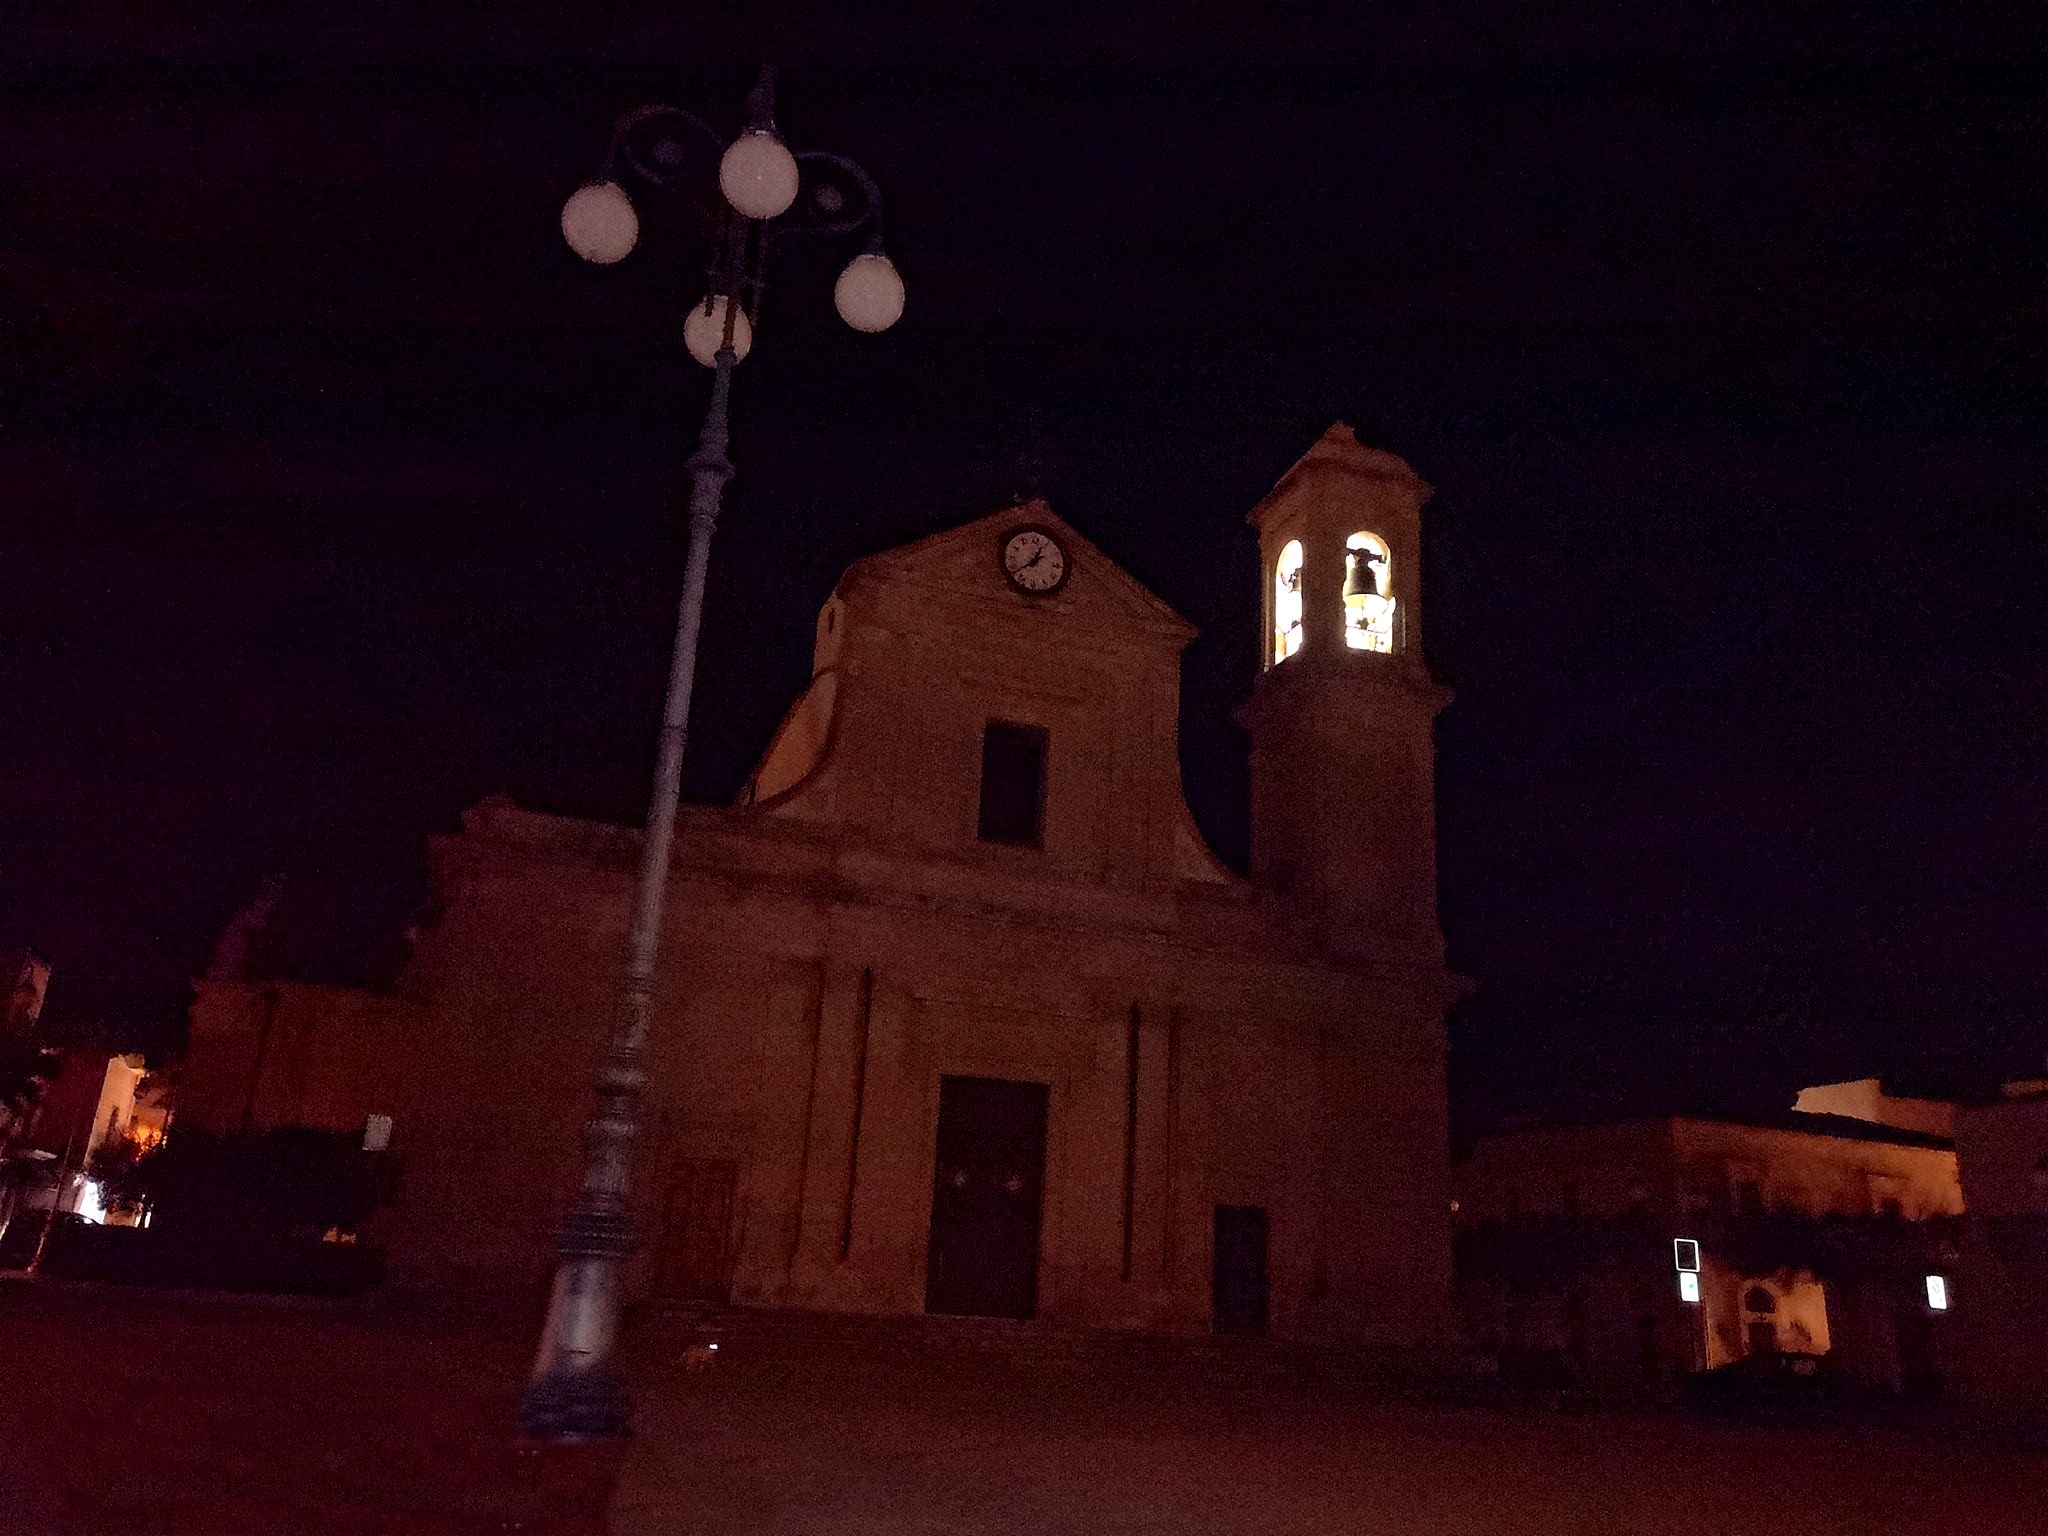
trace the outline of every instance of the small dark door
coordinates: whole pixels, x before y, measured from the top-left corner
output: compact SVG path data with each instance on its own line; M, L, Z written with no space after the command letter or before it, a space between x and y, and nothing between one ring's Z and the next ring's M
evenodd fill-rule
M927 1275L926 1312L937 1314L1030 1318L1035 1312L1048 1098L1045 1084L950 1076L942 1077Z
M1262 1334L1267 1327L1267 1213L1262 1207L1221 1205L1214 1207L1213 1328L1219 1334Z
M1638 1376L1646 1384L1656 1384L1663 1375L1662 1355L1658 1324L1653 1316L1641 1316L1636 1321Z
M1916 1305L1902 1304L1898 1310L1898 1347L1901 1370L1901 1385L1905 1395L1916 1398L1932 1398L1939 1395L1942 1383L1939 1352L1932 1318Z
M724 1302L729 1298L732 1273L730 1231L738 1166L730 1161L687 1161L675 1164L664 1203L660 1242L655 1254L655 1292L660 1299Z

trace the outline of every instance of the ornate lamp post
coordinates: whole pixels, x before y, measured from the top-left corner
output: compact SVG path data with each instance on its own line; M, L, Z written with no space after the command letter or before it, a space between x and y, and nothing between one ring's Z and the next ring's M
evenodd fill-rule
M864 171L843 156L787 149L774 127L771 73L765 69L748 99L748 127L729 143L691 113L664 106L638 108L617 121L600 179L579 189L562 209L563 234L576 253L599 265L621 261L638 243L639 216L614 175L621 165L650 186L688 194L694 182L708 192L706 148L718 159L707 289L685 318L683 339L693 358L716 372L695 454L686 462L691 481L689 548L630 930L608 1056L595 1081L597 1108L586 1128L584 1174L579 1197L560 1228L558 1269L533 1375L521 1401L521 1424L532 1436L555 1440L614 1438L628 1433L628 1401L610 1362L618 1328L623 1263L636 1241L627 1201L629 1163L647 1080L642 1066L692 693L709 549L725 485L735 473L726 451L732 370L751 351L767 252L783 233L868 234L867 244L836 280L835 302L842 319L859 332L884 332L902 315L904 285L881 247L878 190Z

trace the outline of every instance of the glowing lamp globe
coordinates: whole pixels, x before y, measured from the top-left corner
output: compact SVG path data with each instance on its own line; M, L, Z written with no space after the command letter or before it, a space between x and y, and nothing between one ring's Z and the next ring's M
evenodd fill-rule
M703 366L716 368L718 350L724 344L728 298L718 296L705 301L700 301L691 308L685 322L684 339L689 354ZM751 348L751 325L744 310L734 313L732 343L736 361L744 360Z
M614 182L604 181L584 185L567 200L561 214L561 227L567 243L581 258L596 264L614 264L631 252L637 241L639 219L624 191Z
M905 289L900 275L887 257L877 251L857 256L845 269L835 283L834 298L839 315L851 328L866 333L878 333L888 330L901 318L905 303Z
M763 220L774 218L788 210L798 194L799 174L794 156L773 132L756 128L740 135L725 151L719 169L719 188L732 207L748 219Z

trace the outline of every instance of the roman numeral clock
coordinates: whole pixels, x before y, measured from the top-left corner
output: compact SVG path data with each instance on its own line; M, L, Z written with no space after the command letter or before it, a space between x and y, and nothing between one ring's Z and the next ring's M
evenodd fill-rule
M1068 577L1069 563L1065 549L1051 530L1034 525L1015 528L1002 535L999 551L1000 562L1005 577L1015 589L1029 596L1043 596L1058 590Z

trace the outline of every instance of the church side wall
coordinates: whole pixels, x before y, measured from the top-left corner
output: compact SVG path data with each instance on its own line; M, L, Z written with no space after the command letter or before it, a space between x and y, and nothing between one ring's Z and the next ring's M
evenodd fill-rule
M1320 1099L1326 1157L1328 1248L1323 1331L1346 1343L1368 1348L1435 1352L1451 1338L1451 1201L1445 1045L1441 1018L1408 1013L1391 1001L1380 1003L1376 1028L1360 1029L1355 1022L1325 1030L1320 1063Z
M445 915L416 951L411 982L427 1016L425 1044L407 1110L399 1117L400 1194L391 1222L394 1272L404 1279L458 1285L541 1286L549 1263L548 1224L559 1216L576 1174L580 1135L615 979L626 908L623 883L536 878L515 865L466 879L447 899Z

